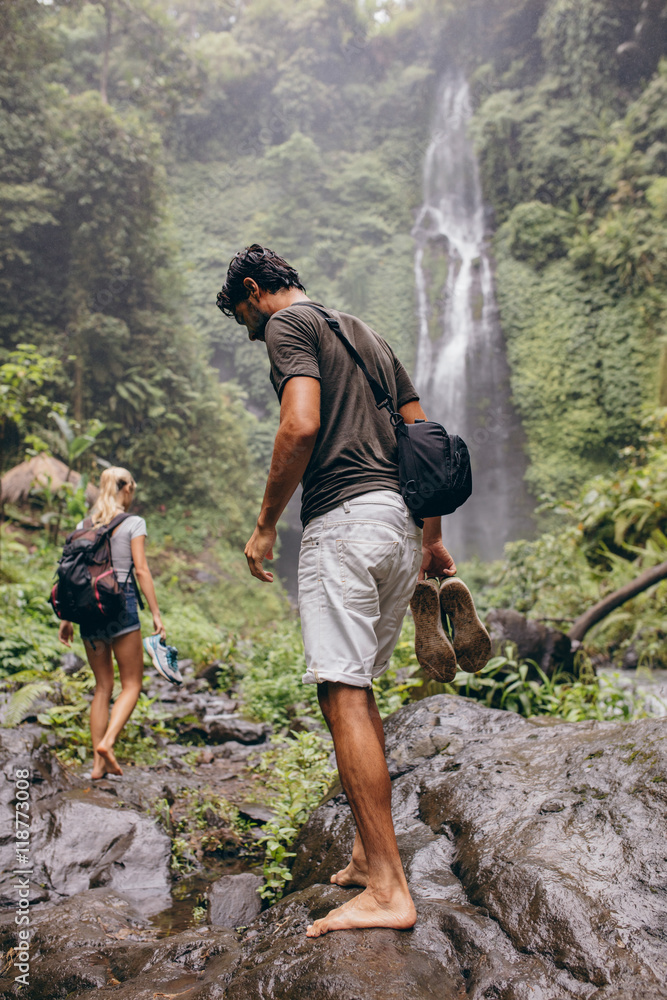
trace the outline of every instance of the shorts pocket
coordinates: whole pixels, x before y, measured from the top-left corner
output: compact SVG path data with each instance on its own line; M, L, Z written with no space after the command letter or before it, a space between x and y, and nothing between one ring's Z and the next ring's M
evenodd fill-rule
M370 542L370 541L337 539L336 545L342 592L343 606L366 617L378 616L380 611L378 585L392 572L399 549L399 541Z
M298 590L298 603L300 607L305 603L319 600L319 560L320 548L318 539L302 541L299 556L297 580Z

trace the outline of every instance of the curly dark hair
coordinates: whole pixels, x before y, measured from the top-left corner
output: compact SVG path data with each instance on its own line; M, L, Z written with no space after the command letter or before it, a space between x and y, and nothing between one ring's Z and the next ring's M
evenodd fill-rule
M217 296L217 306L225 315L234 316L234 311L238 303L248 298L249 293L243 282L246 277L254 279L261 290L275 292L281 289L294 287L306 291L299 278L297 271L273 251L258 244L254 244L235 254L229 265L225 282Z

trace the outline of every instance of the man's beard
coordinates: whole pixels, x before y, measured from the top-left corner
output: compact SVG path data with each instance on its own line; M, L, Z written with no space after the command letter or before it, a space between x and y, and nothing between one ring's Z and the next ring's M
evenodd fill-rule
M248 329L251 340L264 340L264 332L269 319L271 318L272 313L265 313L256 307L252 305L252 311L249 319L252 325Z

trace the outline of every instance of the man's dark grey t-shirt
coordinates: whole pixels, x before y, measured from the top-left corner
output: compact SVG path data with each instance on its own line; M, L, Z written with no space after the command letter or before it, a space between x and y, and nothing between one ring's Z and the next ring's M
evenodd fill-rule
M386 409L378 410L366 378L322 316L307 304L295 304L274 314L265 327L265 340L271 365L271 380L280 400L286 382L297 375L318 378L321 387L320 428L312 455L302 480L303 488L301 519L304 526L314 517L329 511L347 499L373 490L387 489L399 492L396 437ZM348 314L326 309L331 316L339 321L342 331L360 354L370 372L390 394L396 409L419 398L406 371L386 341L360 320Z

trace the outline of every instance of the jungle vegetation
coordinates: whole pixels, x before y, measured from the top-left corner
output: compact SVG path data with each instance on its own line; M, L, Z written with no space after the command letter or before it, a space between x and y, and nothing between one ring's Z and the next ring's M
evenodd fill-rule
M184 651L204 665L214 658L237 665L257 716L288 726L296 697L283 671L298 672L298 631L283 597L246 579L241 547L252 529L278 415L263 351L215 309L215 296L233 252L255 240L276 248L297 265L313 298L359 313L411 364L416 336L412 227L438 78L455 61L470 79L475 110L472 126L496 254L498 300L508 347L514 397L526 429L530 485L542 506L542 535L509 547L504 562L467 568L484 606L513 606L527 615L568 618L647 566L665 559L667 361L667 80L665 3L634 0L287 0L277 5L266 0L0 0L0 423L2 470L44 449L95 479L101 461L130 466L139 482L139 511L147 517L161 596ZM0 594L6 676L57 669L54 623L39 603L57 552L47 539L10 528L5 538ZM657 665L667 663L664 584L639 598L590 636L590 651ZM82 497L68 492L34 500L62 508L64 530L80 517ZM403 672L387 682L386 710L410 695L410 669ZM284 623L274 647L241 648L278 619Z

